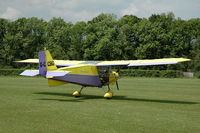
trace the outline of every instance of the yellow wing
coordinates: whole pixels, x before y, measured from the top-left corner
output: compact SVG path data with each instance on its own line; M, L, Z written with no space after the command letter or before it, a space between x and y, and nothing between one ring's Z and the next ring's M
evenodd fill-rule
M162 59L154 59L138 60L128 60L112 61L106 61L100 62L97 64L95 65L100 66L113 66L120 65L135 66L142 66L155 65L159 65L174 64L181 62L190 61L190 59L182 58L164 58Z
M80 64L86 61L69 60L54 60L54 61L57 67L58 66L70 66ZM27 60L16 61L14 62L23 63L39 63L39 60L37 59L25 59Z
M85 61L69 60L54 60L55 64L58 66L71 66L79 64L92 64L96 66L116 66L120 65L133 66L143 66L154 65L158 65L175 64L181 62L190 61L190 59L182 58L164 58L162 59L153 59L137 60L123 60L107 61ZM39 62L38 59L27 59L25 60L17 61L15 62L26 63L37 63Z

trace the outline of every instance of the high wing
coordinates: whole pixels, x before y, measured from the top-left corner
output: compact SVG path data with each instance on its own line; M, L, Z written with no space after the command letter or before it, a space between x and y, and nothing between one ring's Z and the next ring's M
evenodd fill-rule
M81 64L92 64L96 66L118 66L122 65L129 66L143 66L154 65L158 65L175 64L181 62L190 61L190 59L182 58L165 58L161 59L153 59L137 60L123 60L107 61L84 61L68 60L54 60L56 66L69 66ZM17 61L15 62L26 63L37 63L39 62L38 59L27 59L25 60Z
M54 61L57 67L58 66L70 66L79 64L83 64L85 61L70 60L54 60ZM39 59L25 59L27 60L16 61L14 62L23 63L39 63Z
M122 61L124 60L118 61L104 61L97 64L95 65L100 66L113 66L120 65L135 66L142 66L155 65L159 65L174 64L181 62L190 61L190 59L182 58L165 58L161 59L154 59L138 60L126 60Z

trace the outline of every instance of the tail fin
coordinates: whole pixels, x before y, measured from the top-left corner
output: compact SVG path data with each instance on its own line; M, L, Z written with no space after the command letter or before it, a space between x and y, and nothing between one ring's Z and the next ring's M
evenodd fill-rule
M43 51L40 51L38 55L39 57L39 74L43 76L46 76L47 71L49 71L56 70L57 68L51 55L49 51L47 50Z
M38 55L39 57L39 71L37 70L26 70L19 75L28 76L34 76L38 75L38 74L47 78L60 77L64 76L70 72L68 71L62 71L61 69L61 71L57 69L56 64L55 64L53 59L51 55L48 50L44 50L46 51L40 51Z

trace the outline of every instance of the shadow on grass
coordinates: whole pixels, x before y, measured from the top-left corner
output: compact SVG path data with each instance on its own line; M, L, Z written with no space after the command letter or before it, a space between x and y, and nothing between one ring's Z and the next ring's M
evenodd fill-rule
M67 102L84 102L78 99L60 99L46 98L39 98L41 99L36 99L39 100L50 101L54 101Z
M58 96L70 97L74 99L65 99L67 100L63 99L59 99L43 98L37 100L53 100L57 101L74 102L83 102L83 100L96 99L103 99L103 97L102 96L92 95L85 95L85 94L78 98L73 98L75 97L71 95L73 94L66 93L50 92L37 92L33 94L45 95L49 95ZM199 104L198 102L194 102L182 101L168 100L152 99L136 98L129 98L125 96L113 96L113 99L111 100L120 100L131 101L148 102L166 103L179 104Z

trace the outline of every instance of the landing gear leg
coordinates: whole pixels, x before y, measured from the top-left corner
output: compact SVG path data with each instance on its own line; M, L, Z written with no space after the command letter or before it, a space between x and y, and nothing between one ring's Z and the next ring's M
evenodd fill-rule
M113 92L110 88L108 84L108 91L104 94L104 98L111 99L112 99L113 95Z
M75 91L72 95L76 97L80 97L81 95L81 91L82 91L84 87L83 85L79 91Z

